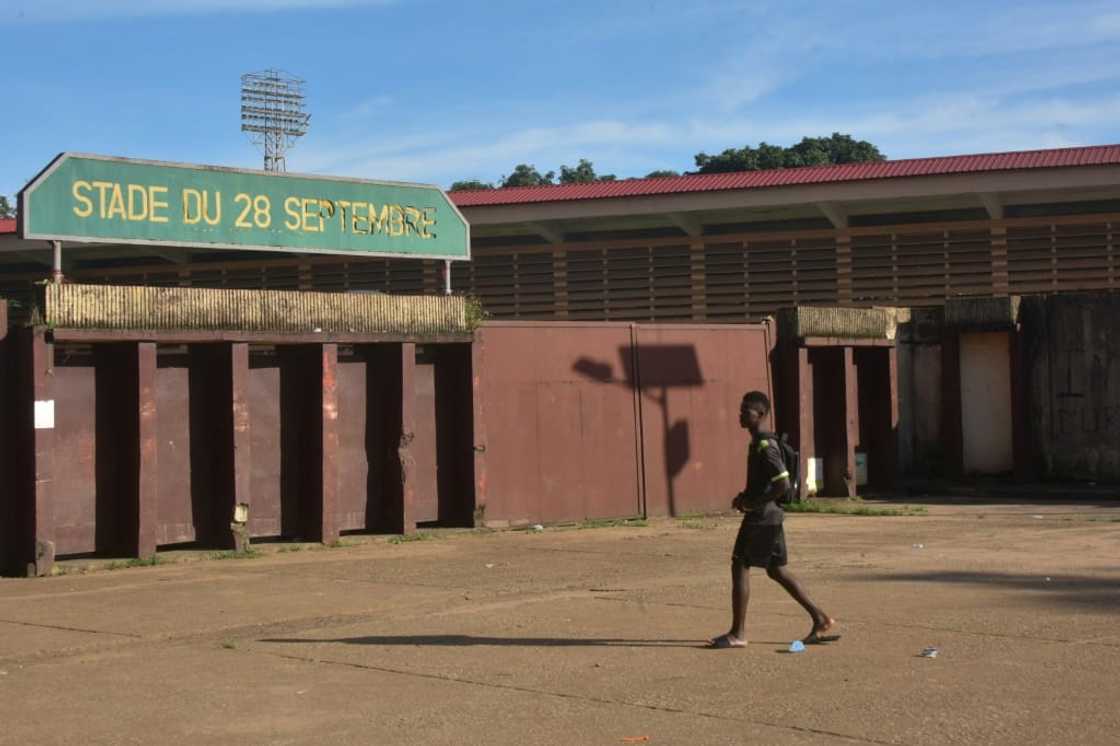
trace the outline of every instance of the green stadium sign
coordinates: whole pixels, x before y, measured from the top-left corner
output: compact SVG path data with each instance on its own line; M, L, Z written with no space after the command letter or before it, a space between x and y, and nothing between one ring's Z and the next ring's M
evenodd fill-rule
M469 225L443 191L436 186L298 175L63 153L19 193L20 232L23 238L99 243L148 245L455 260L469 260Z

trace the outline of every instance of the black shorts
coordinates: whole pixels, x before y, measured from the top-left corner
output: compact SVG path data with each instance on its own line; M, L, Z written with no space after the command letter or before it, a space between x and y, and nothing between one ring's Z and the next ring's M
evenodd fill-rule
M733 560L740 560L747 566L766 568L786 565L788 561L787 549L782 525L763 525L751 524L744 518L737 536L732 555Z

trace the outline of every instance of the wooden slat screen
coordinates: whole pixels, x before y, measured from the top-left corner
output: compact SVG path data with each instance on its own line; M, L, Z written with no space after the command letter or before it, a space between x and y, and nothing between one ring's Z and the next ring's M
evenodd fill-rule
M692 319L691 250L687 245L677 246L655 247L651 253L652 304L649 319L653 321L686 321Z
M1007 244L1009 289L1012 294L1044 293L1054 291L1056 282L1056 257L1053 225L1032 225L1027 226L1009 228L1007 232Z
M747 262L747 288L749 317L755 319L775 313L781 307L790 305L794 297L794 277L795 265L793 244L787 240L750 242L746 246Z
M791 305L836 305L842 302L855 306L884 305L931 306L956 296L987 296L995 292L1019 294L1120 289L1120 262L1115 235L1115 214L1055 216L1040 218L854 228L849 231L850 263L837 264L837 233L821 230L765 234L743 233L705 237L702 245L666 236L573 242L557 246L537 244L476 249L473 262L453 263L453 291L477 296L494 318L654 321L692 320L755 321ZM264 257L222 262L210 256L200 263L68 268L67 277L89 283L230 288L309 289L340 292L366 290L411 294L438 293L442 287L442 261L368 259L327 256ZM11 277L7 296L26 297L26 285L50 275L48 267Z
M1061 291L1098 290L1115 289L1118 285L1118 260L1114 234L1115 224L1110 222L1051 224L1033 225L1009 228L1007 233L1009 286L1011 294L1046 293Z
M453 292L470 294L478 298L489 315L496 318L545 319L556 316L555 274L552 253L545 251L518 251L514 252L476 252L470 263L454 263L452 273Z
M605 251L598 249L571 251L567 252L567 272L568 314L570 318L582 320L599 320L607 317L606 294Z
M1062 225L1055 226L1054 238L1057 257L1057 291L1090 290L1107 290L1115 287L1114 262L1110 223Z
M728 243L707 243L704 249L704 265L707 318L711 320L733 322L745 321L748 317L747 296L747 271L746 254L742 241Z
M902 305L926 306L943 303L946 294L947 276L947 247L943 232L894 235L893 245L895 258L897 295L892 303Z
M419 260L363 260L365 261L317 263L309 265L310 279L310 288L319 291L374 291L392 294L417 294L425 291L423 262ZM286 278L289 282L299 282L298 268L290 268L293 273Z
M638 321L648 319L651 293L650 252L646 247L615 248L605 253L606 320Z
M991 232L984 230L960 231L946 231L947 251L947 271L948 279L947 290L951 296L988 296L993 294L993 269Z
M838 302L836 254L835 242L829 238L706 244L704 255L705 288L708 319L729 321L759 320L776 312L779 308L794 305L830 305Z
M895 303L898 297L897 272L894 242L891 234L853 236L851 240L851 269L852 303L857 306L888 305Z
M853 305L881 305L924 306L941 305L949 297L991 294L993 285L990 232L982 230L938 230L925 232L890 233L852 236L852 287Z
M636 246L613 248L607 251L597 249L570 251L566 254L567 270L568 314L570 318L592 320L648 321L690 320L692 316L691 251L687 245L675 246Z
M796 241L795 253L796 275L795 291L797 303L803 305L835 305L839 302L837 272L836 243L832 238L825 239L800 239Z
M552 252L520 252L515 255L517 280L515 288L518 318L531 319L547 319L556 317L556 303L555 270Z

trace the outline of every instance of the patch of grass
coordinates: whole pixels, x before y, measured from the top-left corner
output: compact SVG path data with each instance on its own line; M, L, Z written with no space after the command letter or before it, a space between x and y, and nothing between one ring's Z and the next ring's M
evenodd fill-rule
M261 551L250 547L244 551L228 550L211 553L208 558L214 560L227 560L254 559L263 556Z
M224 640L221 644L221 648L229 650L233 650L237 649L237 643L231 640Z
M648 527L648 521L644 518L631 518L627 519L589 519L578 524L577 528L582 529L613 528L620 527Z
M683 528L701 530L708 530L716 528L717 522L700 518L678 518L678 525Z
M394 536L389 539L389 543L394 545L422 541L426 541L436 539L435 535L429 532L418 531L414 533Z
M108 563L104 568L108 570L115 570L139 567L147 567L160 565L166 563L165 559L159 555L152 555L151 557L145 558L132 558L127 560L115 561Z
M290 553L299 552L304 550L304 546L301 544L283 545L278 551L281 553Z
M883 507L873 507L860 504L861 500L822 500L810 499L783 506L785 511L791 513L804 513L831 514L880 517L925 515L928 511L924 506L905 506L897 508Z

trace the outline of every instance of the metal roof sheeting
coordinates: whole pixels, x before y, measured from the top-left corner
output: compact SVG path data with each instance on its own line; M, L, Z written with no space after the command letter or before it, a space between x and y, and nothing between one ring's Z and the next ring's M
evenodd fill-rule
M743 172L692 175L553 186L519 187L450 193L451 199L458 207L475 207L678 194L752 189L885 179L1048 168L1105 165L1120 165L1120 144L1083 147L927 158Z

